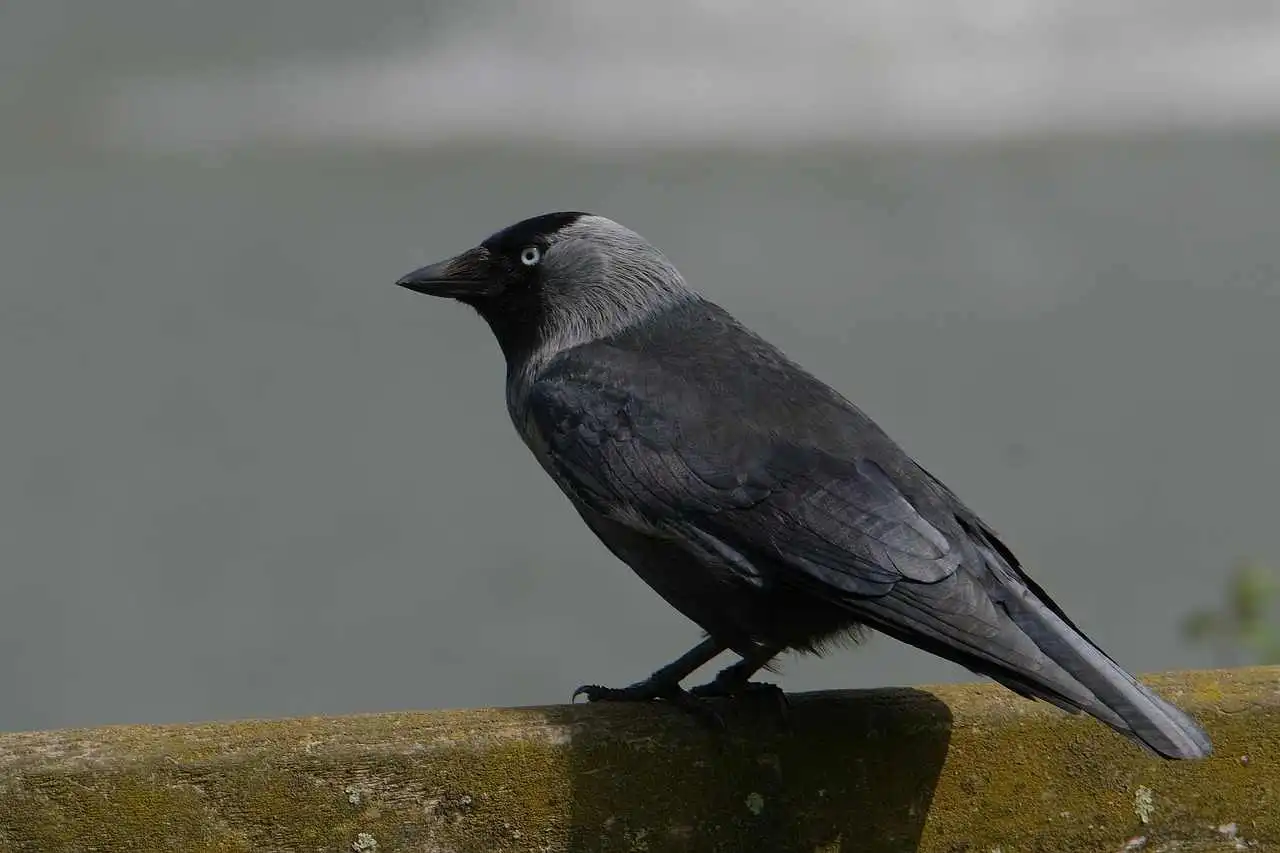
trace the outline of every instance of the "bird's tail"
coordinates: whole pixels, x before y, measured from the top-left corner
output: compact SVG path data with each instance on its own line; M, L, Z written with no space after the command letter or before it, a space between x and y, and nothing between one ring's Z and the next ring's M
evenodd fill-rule
M1213 752L1210 738L1190 716L1149 690L1090 641L1033 581L987 547L978 546L993 569L1002 574L1012 571L1021 583L1011 584L1001 602L1009 617L1040 651L1088 693L1053 679L1018 679L1019 685L1009 684L1067 709L1084 711L1168 759L1191 759L1207 757Z
M1036 590L1027 589L1024 594L1014 593L1005 603L1009 616L1043 653L1089 692L1097 702L1081 703L1071 694L1046 695L1041 698L1077 707L1148 747L1161 756L1172 759L1204 758L1212 753L1212 745L1206 733L1190 716L1158 696L1113 661L1078 630L1042 601Z

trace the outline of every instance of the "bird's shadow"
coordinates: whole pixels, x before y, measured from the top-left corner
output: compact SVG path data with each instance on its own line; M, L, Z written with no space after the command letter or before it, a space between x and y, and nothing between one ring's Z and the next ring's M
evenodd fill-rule
M572 790L571 850L578 851L657 850L721 851L839 851L916 851L948 748L952 723L950 709L933 695L913 688L793 694L787 726L746 702L722 706L728 732L713 732L673 708L657 706L603 706L558 708L551 719L573 731L569 753Z

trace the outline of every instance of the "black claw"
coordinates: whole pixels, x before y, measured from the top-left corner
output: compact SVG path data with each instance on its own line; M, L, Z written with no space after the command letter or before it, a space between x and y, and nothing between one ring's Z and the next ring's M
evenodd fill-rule
M585 696L588 702L599 701L603 698L608 689L597 685L581 685L571 694L571 703L575 702L579 696Z
M747 698L764 700L773 704L775 714L781 725L789 728L790 720L789 714L790 706L785 692L775 684L762 682L728 682L717 679L689 690L691 696L699 699L718 698L734 699Z
M642 681L623 688L611 688L598 685L583 685L576 689L571 697L571 701L581 695L586 697L589 702L611 701L616 702L634 702L649 701L660 698L666 698L669 688L649 681Z
M597 685L582 685L572 693L571 702L579 696L585 696L589 702L633 702L664 701L690 714L703 724L719 731L726 728L722 718L710 705L681 688L678 684L668 684L644 681L622 688L610 688Z

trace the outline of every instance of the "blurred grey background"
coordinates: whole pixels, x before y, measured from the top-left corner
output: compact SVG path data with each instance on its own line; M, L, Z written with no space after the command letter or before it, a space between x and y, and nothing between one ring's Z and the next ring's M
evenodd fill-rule
M1135 671L1202 665L1210 659L1178 638L1181 614L1219 594L1229 563L1242 556L1274 557L1280 453L1280 7L1268 2L997 0L969 4L828 0L793 8L765 2L342 2L6 0L0 21L0 729L563 701L580 682L630 682L693 645L698 633L597 544L515 436L503 408L501 358L485 327L465 309L395 289L395 278L528 215L563 208L598 211L643 232L672 257L692 282L859 403L1006 535L1037 577L1104 647ZM969 674L879 636L857 651L785 663L788 690L968 679Z

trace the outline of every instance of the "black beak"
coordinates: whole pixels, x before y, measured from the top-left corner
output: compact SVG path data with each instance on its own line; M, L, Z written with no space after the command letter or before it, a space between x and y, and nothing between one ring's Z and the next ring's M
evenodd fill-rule
M480 246L453 258L420 268L402 277L396 282L399 286L428 295L461 299L494 295L501 290L501 282L495 280L490 268L488 252Z

